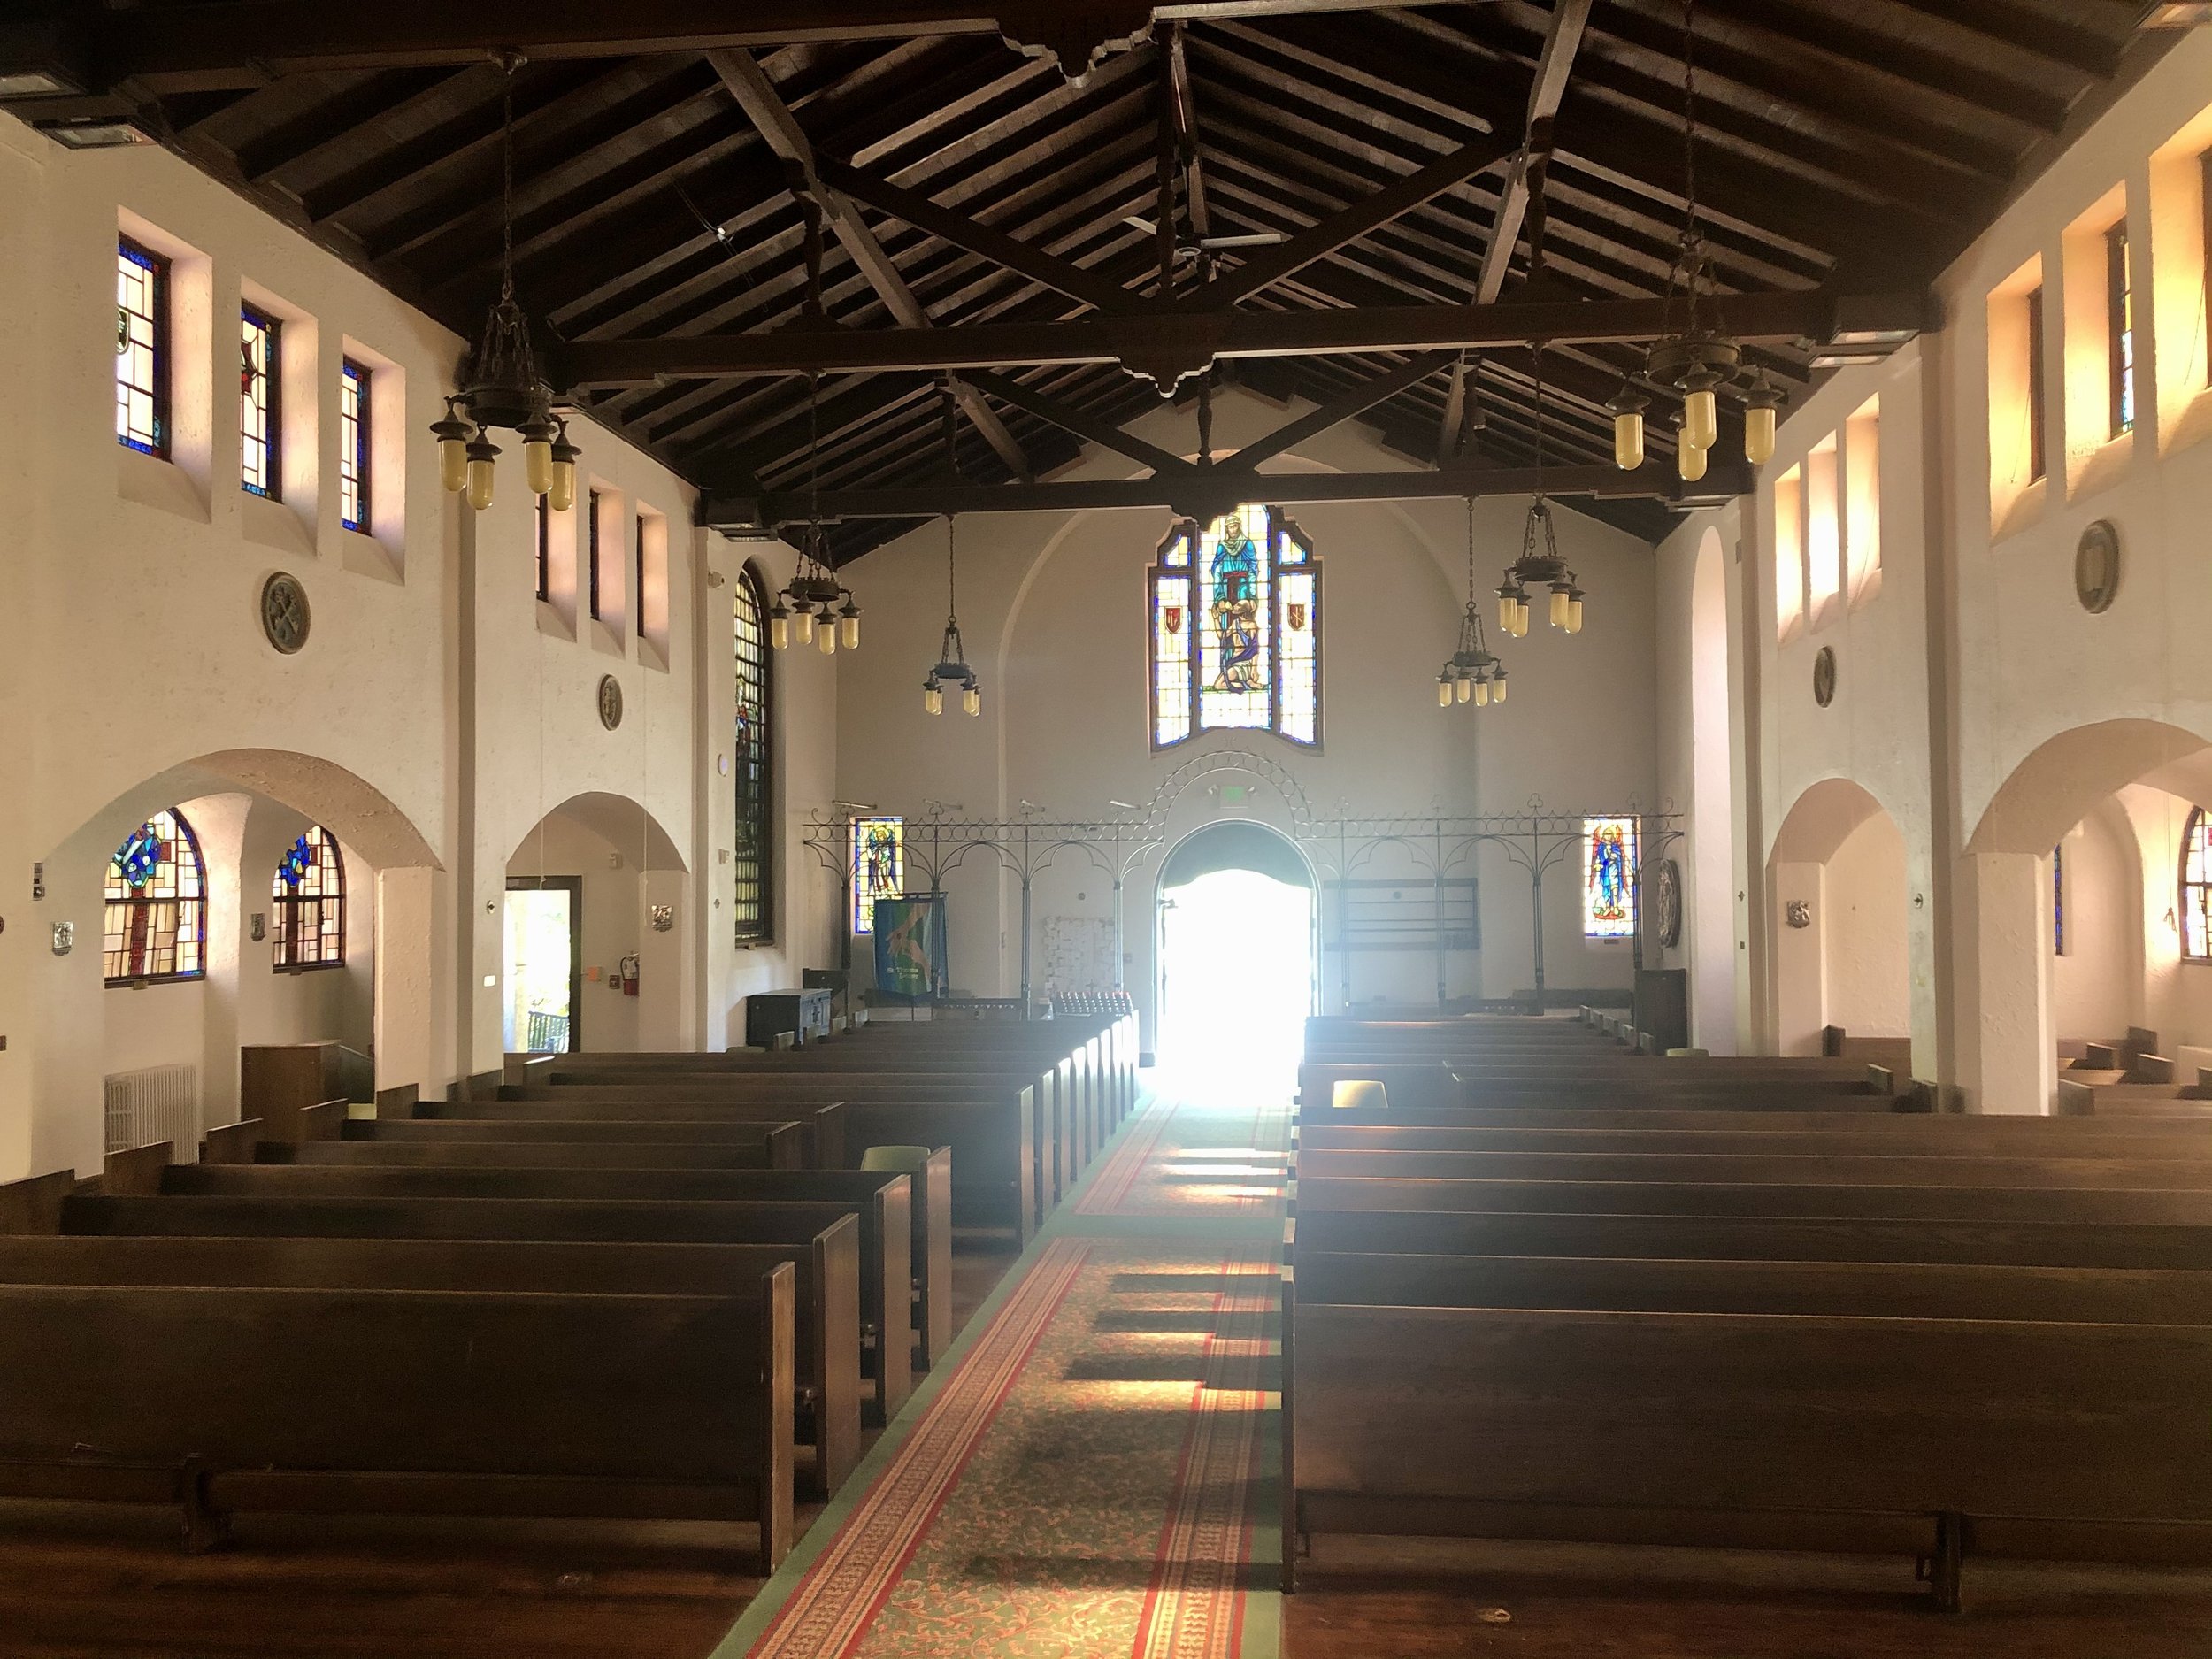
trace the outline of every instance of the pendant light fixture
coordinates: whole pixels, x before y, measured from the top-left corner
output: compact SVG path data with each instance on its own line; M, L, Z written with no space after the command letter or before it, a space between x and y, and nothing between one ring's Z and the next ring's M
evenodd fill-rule
M941 646L940 659L930 670L924 683L925 711L934 717L941 712L944 689L955 684L960 687L963 711L972 718L980 714L980 680L966 662L956 612L956 514L948 514L948 616ZM956 484L960 479L956 449L956 399L949 379L942 387L941 426L948 476Z
M502 135L502 284L461 389L446 399L447 413L429 428L439 442L441 481L448 491L465 492L471 507L480 513L493 504L499 447L489 439L493 428L511 429L522 442L526 482L532 494L546 497L555 511L567 511L573 503L577 448L568 442L565 422L551 415L549 390L541 383L535 363L529 321L515 296L513 265L513 80L525 58L511 51L499 58L504 72Z
M1506 700L1508 671L1486 648L1477 588L1473 499L1466 500L1467 528L1467 597L1455 651L1445 663L1437 680L1439 707L1471 703L1479 707Z
M1678 293L1685 307L1682 330L1649 345L1643 372L1648 381L1679 393L1684 406L1677 436L1678 471L1683 480L1695 482L1706 474L1708 456L1718 440L1718 393L1736 381L1745 365L1742 345L1712 330L1701 317L1701 302L1712 273L1710 258L1700 229L1695 165L1697 136L1694 0L1683 0L1685 220L1664 293L1671 307ZM1762 367L1743 397L1745 408L1744 457L1756 466L1772 459L1780 395ZM1644 460L1644 399L1625 375L1620 390L1608 405L1614 417L1616 464L1630 471Z
M1544 487L1543 375L1542 364L1543 343L1532 345L1536 490L1525 526L1523 547L1518 559L1506 569L1498 589L1498 626L1502 635L1525 638L1530 626L1530 588L1548 589L1548 620L1551 627L1571 634L1581 631L1585 595L1557 549L1553 518Z
M945 688L955 684L960 687L962 710L970 717L979 716L981 704L980 680L964 660L964 650L956 614L956 515L948 515L948 579L949 612L942 637L939 663L931 668L924 683L925 711L934 717L941 712Z
M770 645L780 651L793 642L815 645L824 656L833 656L841 644L849 650L859 648L861 611L852 592L835 576L819 515L819 370L809 372L807 385L809 434L809 519L793 579L776 596L769 611ZM823 250L819 208L810 196L799 197L805 229L804 245L809 281L803 312L811 323L826 320L821 301Z

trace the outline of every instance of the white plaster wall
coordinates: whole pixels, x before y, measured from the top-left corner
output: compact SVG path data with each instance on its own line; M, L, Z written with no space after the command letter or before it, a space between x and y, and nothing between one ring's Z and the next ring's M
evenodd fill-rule
M2055 1033L2061 1038L2101 1041L2119 1037L2130 1025L2143 1024L2146 1002L2145 865L2131 822L2116 799L2105 802L2067 834L2062 844L2067 895L2066 954L2053 956L2051 1003Z
M945 606L946 527L934 523L872 554L849 573L870 617L865 648L839 659L838 795L918 819L933 799L977 817L1017 816L1025 800L1056 818L1110 816L1114 798L1144 806L1168 775L1195 755L1248 749L1286 771L1314 812L1414 813L1517 810L1535 794L1555 810L1654 803L1652 568L1644 545L1571 511L1558 512L1559 540L1591 595L1585 633L1572 639L1540 629L1503 647L1513 695L1503 709L1436 708L1436 669L1454 648L1465 585L1465 508L1458 502L1310 505L1294 513L1323 558L1324 737L1318 754L1262 733L1210 733L1156 756L1148 744L1145 572L1171 520L1164 511L970 517L959 525L960 617L970 657L986 680L981 718L924 713L919 681L937 657ZM948 878L953 981L982 993L1012 993L1020 978L1018 886L972 858ZM1454 959L1448 994L1501 994L1530 983L1532 949L1525 879L1502 856L1483 856L1481 960ZM1627 983L1626 946L1583 947L1571 875L1547 896L1548 980L1554 986ZM1251 775L1196 782L1170 817L1170 841L1213 816L1243 814L1289 826L1289 807L1271 784ZM1109 915L1110 878L1066 856L1039 878L1032 898L1041 953L1043 917ZM1156 856L1133 871L1124 897L1126 984L1149 1001ZM1431 952L1356 961L1352 998L1434 999L1436 967ZM1277 465L1296 470L1385 470L1405 465L1349 426L1338 428ZM1519 548L1525 501L1477 503L1478 578L1486 588ZM1216 402L1215 447L1224 452L1297 413L1240 391ZM1168 406L1133 430L1179 454L1196 449L1194 419ZM1070 470L1072 476L1125 476L1127 461L1093 452ZM1413 860L1394 849L1357 875L1411 879ZM1333 958L1322 966L1325 1006L1341 996L1341 965ZM1223 782L1250 787L1244 802L1224 803Z
M1905 845L1896 825L1879 813L1858 826L1842 843L1826 866L1822 885L1826 915L1823 933L1826 1002L1824 1024L1839 1027L1854 1037L1897 1037L1909 1033L1909 985Z
M626 573L635 513L654 515L653 547L666 572L665 627L657 643L576 617L575 514L556 526L556 603L534 598L532 511L511 444L492 510L478 517L440 490L428 434L465 343L176 158L150 147L73 155L0 116L0 553L11 585L0 636L0 1178L98 1159L102 1075L198 1044L211 1123L235 1099L236 1045L267 1034L333 1034L376 1049L379 1083L433 1092L499 1059L498 906L507 863L534 823L564 800L593 792L642 803L672 839L679 919L639 1033L665 1046L697 1043L749 979L796 978L790 962L762 972L715 945L715 810L702 783L726 733L727 620L705 622L708 564L687 487L657 463L576 416L582 474L619 532L603 545ZM98 970L104 864L127 830L156 808L217 795L235 801L227 865L211 862L211 979L204 987L106 994ZM345 974L275 979L241 928L266 890L265 843L288 821L321 820L345 842L357 953ZM119 224L175 257L172 462L122 450L112 428L113 256ZM286 501L272 504L238 488L231 321L244 294L287 316ZM826 796L835 747L831 675L794 664L778 667L788 811ZM373 536L337 524L335 386L342 351L376 368ZM313 638L297 656L280 657L261 638L256 603L264 580L280 568L300 578L313 606ZM779 913L795 916L792 956L814 962L829 943L817 891L784 858ZM595 713L602 675L623 687L626 718L611 733ZM75 923L80 948L57 958L48 942L58 920ZM46 897L30 897L33 864L45 864Z

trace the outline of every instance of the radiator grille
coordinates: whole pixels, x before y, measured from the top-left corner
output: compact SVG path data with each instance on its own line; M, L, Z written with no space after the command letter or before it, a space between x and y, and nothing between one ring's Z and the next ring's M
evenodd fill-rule
M173 1162L196 1161L200 1126L196 1067L186 1064L155 1067L107 1076L104 1080L105 1150L111 1153L165 1141L171 1142Z

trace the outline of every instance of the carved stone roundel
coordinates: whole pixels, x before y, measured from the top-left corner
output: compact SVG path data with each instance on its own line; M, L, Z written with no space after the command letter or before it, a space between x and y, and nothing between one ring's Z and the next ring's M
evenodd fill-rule
M1674 949L1679 942L1682 921L1681 873L1677 860L1662 860L1656 873L1655 888L1655 922L1659 944L1663 949Z
M276 572L266 579L259 596L259 615L265 634L272 647L282 654L296 654L306 644L311 627L311 611L302 582L287 572Z
M2109 520L2098 519L2085 528L2078 541L2075 562L2075 582L2078 603L2090 614L2101 614L2108 610L2116 598L2120 575L2120 548L2116 529Z
M624 696L620 682L613 675L605 675L600 682L597 695L597 710L603 724L611 732L621 725L624 714Z
M1837 660L1832 647L1823 647L1815 658L1813 668L1813 693L1816 704L1824 709L1830 706L1835 695L1837 680Z

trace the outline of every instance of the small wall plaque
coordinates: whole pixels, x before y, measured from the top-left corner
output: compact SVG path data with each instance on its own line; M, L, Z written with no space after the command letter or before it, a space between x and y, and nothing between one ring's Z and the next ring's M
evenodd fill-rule
M1832 704L1835 694L1837 680L1837 663L1833 648L1824 646L1815 657L1812 680L1814 698L1818 707L1826 708Z
M259 597L259 615L265 636L274 649L287 655L297 653L307 641L311 627L311 611L303 588L297 578L286 572L276 572L266 578Z
M603 724L610 732L619 727L624 716L624 697L621 683L611 674L602 677L597 692L597 710Z
M2098 519L2085 528L2078 543L2074 572L2078 601L2089 614L2102 614L2115 601L2120 577L2120 550L2116 529L2109 520Z
M73 949L74 937L74 925L73 921L59 921L51 926L52 953L57 956L66 956Z
M1787 902L1786 908L1786 916L1788 926L1794 929L1803 929L1810 926L1812 919L1810 902L1804 900L1792 900Z
M674 925L673 908L672 904L656 903L651 906L650 924L654 931L664 933L672 931Z

